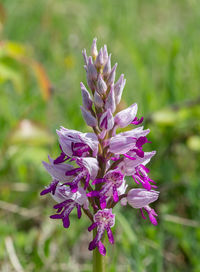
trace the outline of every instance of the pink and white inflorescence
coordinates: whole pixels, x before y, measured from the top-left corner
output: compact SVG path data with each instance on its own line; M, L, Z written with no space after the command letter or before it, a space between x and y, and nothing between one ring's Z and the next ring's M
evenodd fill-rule
M82 94L83 104L81 108L82 114L86 124L92 128L93 132L84 133L62 127L57 132L59 139L61 154L54 160L49 157L49 163L43 162L44 167L48 171L52 178L50 185L45 188L40 194L43 195L49 193L57 203L53 208L57 211L49 218L56 219L62 219L64 228L68 228L70 225L69 215L75 207L80 220L83 211L91 221L88 231L96 229L96 235L89 245L89 251L97 248L102 255L106 255L106 249L102 242L106 231L110 243L114 244L114 238L111 229L115 223L115 215L113 211L114 206L119 202L124 207L127 203L134 208L141 210L141 215L145 219L145 213L153 225L157 225L156 212L148 205L158 199L159 193L156 189L155 181L149 177L149 170L146 166L156 152L147 152L143 151L143 147L146 143L150 143L147 138L150 129L143 130L143 126L139 126L143 121L143 117L137 119L137 104L135 103L121 111L117 112L117 106L119 105L126 80L125 79L123 73L115 84L115 78L117 63L111 68L111 55L108 54L106 45L97 52L96 38L92 42L91 56L87 57L86 50L83 50L84 66L87 76L87 84L90 90L90 93L82 82L80 85ZM125 178L129 176L133 177L131 187L127 182ZM121 132L124 127L126 132L117 133L119 128ZM140 188L132 188L137 185Z

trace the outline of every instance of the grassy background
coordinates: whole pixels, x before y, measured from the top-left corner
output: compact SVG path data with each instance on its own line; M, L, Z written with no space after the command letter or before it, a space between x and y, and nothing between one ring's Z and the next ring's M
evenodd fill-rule
M155 207L159 214L159 225L155 227L141 218L139 212L128 207L123 209L116 206L116 222L114 230L116 242L114 246L108 246L108 271L149 271L163 271L200 272L200 266L200 181L199 175L200 169L200 98L199 94L200 58L200 14L199 1L195 0L131 0L95 0L76 1L62 0L24 0L16 1L2 0L0 6L0 202L0 272L23 271L91 271L91 253L87 250L88 242L91 238L87 231L88 221L84 216L79 222L75 213L71 215L71 229L65 230L60 222L53 222L48 218L52 211L53 201L47 197L39 198L39 192L51 180L41 165L41 160L47 160L47 154L56 157L59 153L55 129L62 125L68 128L87 131L79 108L81 101L79 81L86 82L81 51L84 47L89 51L93 37L97 36L99 48L105 43L112 54L112 63L118 62L117 78L123 72L127 80L123 98L124 106L137 102L139 107L138 117L145 116L145 127L151 129L150 139L152 143L151 148L157 150L157 154L151 163L151 174L158 182L161 193L160 198ZM22 268L12 258L12 246Z

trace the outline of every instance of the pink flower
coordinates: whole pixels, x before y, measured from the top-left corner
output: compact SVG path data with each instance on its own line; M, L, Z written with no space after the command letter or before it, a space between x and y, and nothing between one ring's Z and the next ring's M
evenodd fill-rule
M108 237L110 243L113 244L114 242L114 238L111 229L111 227L113 227L115 223L115 216L116 215L112 214L112 209L105 209L103 210L99 210L94 216L94 223L87 229L90 231L94 229L95 228L97 228L97 234L93 241L89 243L89 250L94 250L97 246L99 251L104 257L106 254L106 250L101 240L106 229Z
M156 211L155 213L154 209L150 208L149 204L157 200L159 196L159 192L158 191L150 190L152 191L147 191L144 189L133 189L129 191L126 198L129 205L133 207L134 208L138 208L141 210L142 216L145 220L146 219L143 212L142 208L147 212L150 220L153 225L157 225L157 221L155 217L157 216Z
M106 200L109 198L111 198L115 201L113 202L118 202L119 200L119 198L118 189L123 185L124 181L124 177L122 173L118 170L114 170L107 172L105 176L103 178L97 179L92 182L92 184L96 184L103 183L101 189L98 191L92 191L86 195L89 197L98 197L100 200L100 205L101 209L105 209L106 207Z

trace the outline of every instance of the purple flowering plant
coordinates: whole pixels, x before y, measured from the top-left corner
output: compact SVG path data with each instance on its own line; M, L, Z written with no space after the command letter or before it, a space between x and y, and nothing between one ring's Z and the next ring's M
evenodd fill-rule
M147 216L153 225L157 225L156 215L155 210L148 205L158 199L159 193L156 189L155 181L149 177L149 170L146 166L156 152L147 152L143 151L144 144L149 143L147 136L149 129L144 130L142 126L138 126L143 122L143 118L137 118L137 104L135 103L123 110L116 113L117 106L119 105L126 80L125 79L123 73L115 84L115 78L117 63L111 68L111 55L108 54L106 45L97 52L96 38L92 42L91 55L88 57L85 49L83 50L84 66L87 76L87 84L90 90L90 93L82 82L80 83L83 105L81 109L83 117L87 125L92 128L93 132L86 133L61 127L57 132L59 139L61 153L55 160L49 157L49 163L43 162L44 167L48 171L52 178L50 185L45 188L40 195L50 194L57 203L53 208L57 211L49 218L56 219L61 219L65 229L70 226L69 216L73 209L76 208L78 219L80 219L83 211L88 217L90 221L88 229L89 232L93 230L93 239L89 244L89 250L94 250L94 254L93 271L103 271L102 256L106 256L106 249L104 245L104 237L106 232L111 245L115 242L111 228L115 225L115 215L113 211L114 206L119 203L123 206L128 204L136 209L140 209L143 219ZM130 189L127 183L126 178L132 175L133 181ZM125 132L117 133L119 129L127 128ZM140 187L133 189L133 185Z

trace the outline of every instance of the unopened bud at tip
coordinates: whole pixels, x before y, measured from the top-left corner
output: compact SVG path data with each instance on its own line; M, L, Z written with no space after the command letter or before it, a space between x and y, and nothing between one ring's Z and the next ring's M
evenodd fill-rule
M93 40L92 46L91 49L91 54L94 59L96 59L96 58L98 54L97 46L96 41L97 43L97 39L96 36Z

